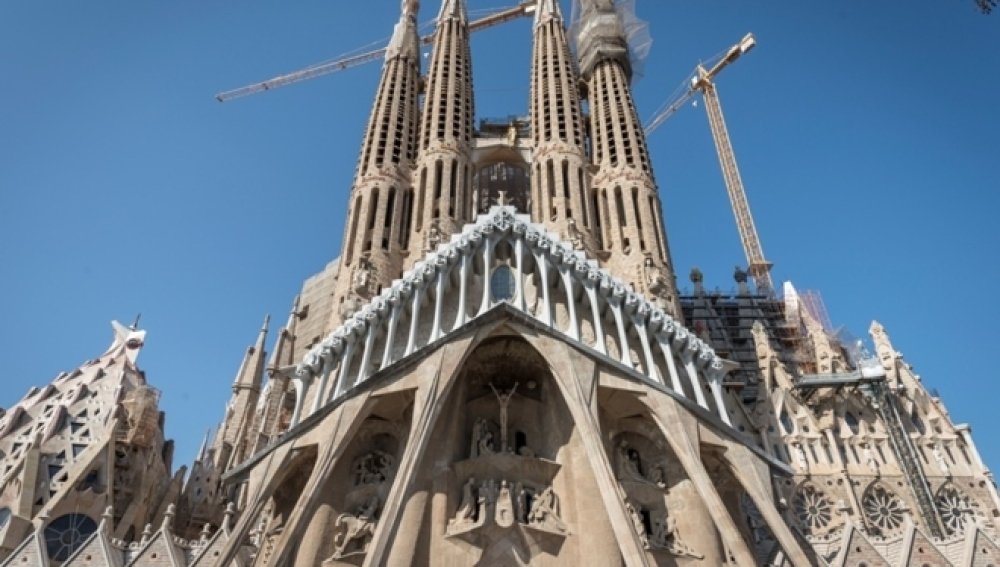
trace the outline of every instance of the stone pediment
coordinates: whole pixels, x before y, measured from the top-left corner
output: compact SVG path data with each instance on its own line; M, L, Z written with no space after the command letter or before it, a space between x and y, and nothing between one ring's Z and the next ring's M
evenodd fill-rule
M623 281L540 225L508 206L495 206L437 248L310 350L297 365L281 370L293 379L298 395L292 425L357 388L363 387L370 376L412 356L480 318L497 305L505 304L556 334L606 360L632 369L650 383L666 388L729 421L722 391L722 379L732 366L722 359L703 341L647 298L631 290Z

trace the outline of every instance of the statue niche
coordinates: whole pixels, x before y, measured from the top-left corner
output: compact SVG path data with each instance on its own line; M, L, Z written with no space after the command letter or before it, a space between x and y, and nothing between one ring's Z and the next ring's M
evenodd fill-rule
M365 420L345 457L345 463L332 478L326 489L332 510L323 528L323 538L326 542L319 557L326 557L323 565L344 564L357 564L368 551L384 505L396 474L398 455L402 448L400 440L405 437L405 429L398 422L372 416Z
M615 456L616 472L620 481L650 484L660 489L667 489L667 463L661 451L657 451L652 448L652 443L636 434L622 434L615 441L616 452ZM659 454L659 459L653 456Z

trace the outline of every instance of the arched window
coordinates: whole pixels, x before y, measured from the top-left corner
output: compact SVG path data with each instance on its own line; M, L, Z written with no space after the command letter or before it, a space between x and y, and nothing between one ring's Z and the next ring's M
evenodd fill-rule
M56 561L66 561L97 529L97 523L87 515L73 513L61 516L52 521L44 530L44 536L49 559Z
M514 276L509 266L502 265L493 270L490 281L490 290L495 301L506 301L510 300L514 297L515 287Z

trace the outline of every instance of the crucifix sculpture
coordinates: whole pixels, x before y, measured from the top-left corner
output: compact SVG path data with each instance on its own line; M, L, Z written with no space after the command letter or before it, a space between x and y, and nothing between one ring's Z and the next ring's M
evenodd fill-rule
M512 452L508 444L508 407L511 399L518 385L516 381L508 393L500 393L491 381L490 387L496 396L498 400L500 408L501 434L500 446L501 451Z

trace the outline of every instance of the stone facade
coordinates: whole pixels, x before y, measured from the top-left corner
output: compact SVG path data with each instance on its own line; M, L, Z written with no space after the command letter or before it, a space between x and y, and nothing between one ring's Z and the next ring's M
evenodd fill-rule
M542 0L535 5L529 118L474 123L469 20L463 0L441 2L428 70L421 80L416 0L405 0L389 46L361 150L340 256L304 283L283 327L272 331L267 320L239 367L219 430L206 439L193 465L173 475L155 393L134 363L145 333L117 325L115 343L98 359L28 395L0 419L0 565L184 566L485 565L1000 565L1000 498L966 426L952 423L942 403L926 389L877 323L871 327L874 354L836 339L807 299L787 284L782 298L752 292L738 269L736 294L706 293L700 272L693 272L694 294L678 296L655 180L631 93L628 48L619 16L610 0L584 0L578 34L569 38L557 1Z

